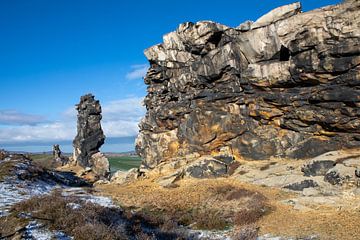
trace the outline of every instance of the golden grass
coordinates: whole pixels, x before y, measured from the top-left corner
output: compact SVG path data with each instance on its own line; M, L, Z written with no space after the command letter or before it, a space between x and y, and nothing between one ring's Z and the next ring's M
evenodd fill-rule
M256 192L268 199L266 205L272 210L255 220L259 228L259 234L271 234L279 236L300 237L306 237L315 235L323 239L356 239L360 234L360 229L358 225L360 221L360 214L354 210L339 210L335 208L318 206L317 210L304 211L296 210L291 206L285 205L279 201L295 197L293 193L286 192L278 189L260 186L240 182L234 179L222 178L216 179L188 179L180 181L178 188L163 188L157 185L153 179L147 179L141 180L125 185L103 185L98 187L101 193L113 197L120 205L137 209L152 208L163 213L172 209L204 209L204 211L221 211L222 216L233 217L246 206L249 206L251 198L247 199L243 197L236 199L229 200L232 196L228 194L229 188L240 189L244 189L250 192ZM240 228L240 226L235 226L235 229Z

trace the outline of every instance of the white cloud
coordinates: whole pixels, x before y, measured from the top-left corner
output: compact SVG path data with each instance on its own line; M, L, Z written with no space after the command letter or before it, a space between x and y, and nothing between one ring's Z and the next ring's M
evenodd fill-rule
M56 141L72 139L75 135L76 131L76 123L74 124L70 122L51 122L53 123L42 124L38 124L33 126L29 125L6 127L0 128L0 143L26 142L37 141L48 141L52 140Z
M39 115L23 113L19 112L15 110L0 110L0 124L9 125L32 125L44 122L45 121L45 117Z
M26 124L19 126L4 126L0 127L0 143L28 142L41 141L53 141L72 140L76 134L76 110L73 108L69 108L63 112L60 120L47 123L40 123L33 125ZM102 121L102 126L106 137L118 137L135 136L138 132L138 124L145 113L145 109L142 105L142 98L133 97L131 98L123 99L102 103L103 116Z
M140 79L144 77L145 77L146 74L149 67L149 65L147 64L138 64L140 65L135 65L131 66L132 70L126 74L126 79L132 80L136 79Z

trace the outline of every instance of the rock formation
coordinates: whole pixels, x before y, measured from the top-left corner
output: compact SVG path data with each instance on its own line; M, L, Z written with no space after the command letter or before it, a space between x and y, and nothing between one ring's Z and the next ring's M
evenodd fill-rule
M231 28L214 22L204 21L194 23L188 22L180 25L177 30L164 36L163 43L147 49L144 53L151 64L144 81L148 86L148 93L145 99L147 114L140 124L140 133L137 139L137 151L143 158L143 167L152 169L162 162L168 162L178 157L185 157L194 154L202 156L207 155L218 155L233 156L237 159L259 160L271 157L282 157L299 159L313 157L332 150L360 146L360 1L346 1L341 4L322 8L303 13L299 2L275 9L254 22L248 21L236 28Z
M68 157L62 156L62 154L59 144L54 144L53 147L53 163L54 161L55 165L59 165L63 166L68 163L69 159Z
M92 168L93 171L100 176L108 176L110 172L109 165L107 158L100 153L99 152L100 147L103 145L105 138L100 122L102 118L101 111L101 107L99 101L95 99L92 94L88 94L81 97L80 103L75 106L78 112L77 134L73 142L74 149L73 160L79 165L85 168L88 167Z

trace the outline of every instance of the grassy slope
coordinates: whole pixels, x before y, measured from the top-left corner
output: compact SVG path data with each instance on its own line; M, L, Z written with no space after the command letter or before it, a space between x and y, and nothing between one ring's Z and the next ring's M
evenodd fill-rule
M128 170L132 168L136 168L140 166L141 162L141 158L139 157L121 156L123 157L108 157L112 173L113 171L122 170Z

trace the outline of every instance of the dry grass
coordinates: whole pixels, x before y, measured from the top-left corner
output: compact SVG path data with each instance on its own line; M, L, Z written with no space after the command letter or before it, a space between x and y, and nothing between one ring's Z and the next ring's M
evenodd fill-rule
M0 238L15 233L23 231L24 226L31 220L35 220L45 225L45 227L51 230L60 230L75 239L84 240L95 240L102 239L107 240L128 239L134 236L138 239L144 240L149 239L181 239L182 232L174 231L178 224L171 225L168 221L166 224L151 216L138 214L134 214L129 210L125 211L119 208L108 208L84 201L78 198L72 197L63 197L59 191L55 191L50 195L46 195L32 198L14 205L11 210L11 214L7 217L0 218ZM26 219L20 217L21 213L26 213L30 217Z
M78 199L69 197L63 197L60 192L56 191L53 194L39 197L34 197L28 200L19 203L13 206L12 213L16 214L21 213L30 213L33 219L35 219L45 223L48 228L54 230L63 230L63 231L76 239L127 239L123 229L119 229L123 226L116 221L122 216L122 211L116 208L112 209L102 207L98 205L84 202ZM81 204L81 207L74 209L70 204Z
M0 181L3 181L7 176L11 175L12 171L15 169L15 165L14 162L6 161L0 161Z
M110 195L124 206L136 209L138 213L146 217L154 219L159 224L170 221L183 225L190 225L194 228L199 229L224 229L232 225L237 224L235 220L239 221L238 218L246 209L258 208L260 211L255 210L248 212L247 216L256 213L250 221L244 219L244 222L255 222L270 210L268 206L266 197L254 190L246 189L245 185L240 185L228 179L208 179L204 180L183 180L178 188L166 189L158 186L150 180L143 180L124 186L119 186L115 187L110 185L100 187L103 193Z
M2 217L0 219L0 239L6 239L11 237L17 233L18 231L22 231L29 222L29 220L27 219L19 218L12 214L4 217Z
M218 219L224 219L227 226L234 223L238 233L241 229L251 226L258 226L258 235L269 234L302 238L315 235L322 239L352 239L360 234L360 229L357 225L360 221L360 216L356 210L348 211L329 207L325 208L320 206L310 211L302 211L296 210L291 206L285 205L280 201L295 197L294 193L285 192L278 189L243 183L233 179L224 178L216 179L192 180L181 180L178 188L165 189L159 186L151 179L141 180L128 185L118 186L110 185L98 186L104 194L112 196L122 205L151 214L156 212L159 216L169 215L168 219L176 218L181 223L193 223L202 218L201 212L212 212L208 216L214 216ZM249 234L255 232L248 230ZM178 218L181 214L184 218ZM207 224L201 224L203 228ZM218 213L222 216L219 218Z

